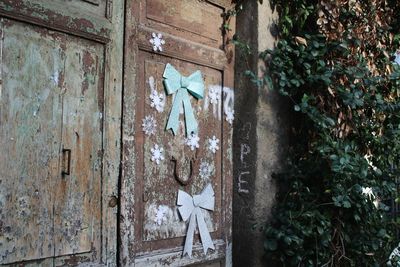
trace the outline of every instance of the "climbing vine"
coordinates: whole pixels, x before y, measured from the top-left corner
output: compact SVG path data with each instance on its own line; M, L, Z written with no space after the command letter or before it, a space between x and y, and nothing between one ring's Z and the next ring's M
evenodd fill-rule
M278 266L380 266L388 264L390 254L400 241L397 234L400 221L390 213L390 203L398 201L397 194L400 171L400 66L394 62L394 56L400 47L400 3L396 0L292 0L272 0L271 4L279 14L278 26L280 35L275 48L261 53L261 59L265 61L268 68L264 76L257 81L259 85L266 84L289 99L293 105L291 141L289 148L287 167L284 172L276 174L279 190L270 225L266 228L265 250L268 258Z

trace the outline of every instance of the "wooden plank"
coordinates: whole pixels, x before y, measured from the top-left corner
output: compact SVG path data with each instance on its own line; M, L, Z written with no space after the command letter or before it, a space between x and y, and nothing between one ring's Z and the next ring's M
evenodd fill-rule
M105 13L101 16L92 12L88 12L88 8L82 8L82 3L91 6L89 3L79 2L75 1L75 5L70 3L66 6L65 1L23 0L2 0L0 3L0 15L3 16L39 25L43 27L52 29L70 34L72 34L103 43L109 42L111 27L110 18L105 18ZM110 5L106 8L109 9Z
M224 266L222 261L215 261L217 262L204 263L193 265L191 266L194 267L219 267Z
M206 2L222 7L226 10L231 8L233 6L232 3L234 1L230 0L205 0Z
M96 257L90 252L86 252L88 253L76 253L71 255L61 256L53 258L52 259L52 267L63 267L74 266L89 267L87 266L94 267L103 267L107 266L105 264L96 262Z
M207 1L181 0L166 1L164 0L142 0L135 3L137 14L139 17L140 24L159 32L167 33L174 36L211 47L221 49L223 44L222 32L224 7L216 5Z
M100 5L100 0L81 0L88 3L90 3L96 6Z
M207 263L213 261L220 259L224 257L225 243L221 240L215 240L215 244L216 250L208 254L207 258L204 257L204 253L201 245L195 245L193 248L193 254L192 258L186 257L182 257L182 251L179 249L174 249L154 250L151 254L147 254L141 255L136 257L135 262L135 266L140 267L150 266L155 267L174 266L178 267L183 266L192 266L197 263L196 267L197 266L207 266Z
M54 251L53 232L53 189L59 173L58 159L60 146L61 118L62 105L61 100L61 86L58 69L64 65L62 49L57 39L53 36L42 32L40 28L15 22L5 19L1 19L2 73L2 91L0 97L0 146L2 150L0 158L0 241L0 263L8 263L25 260L40 259L52 256Z
M135 176L136 165L135 156L135 136L136 132L134 127L135 123L135 118L136 90L139 79L137 71L136 62L138 54L138 49L136 39L137 28L139 23L139 17L134 13L138 12L137 7L137 1L126 1L125 22L125 28L124 67L124 71L123 84L124 82L122 121L122 148L120 206L120 236L121 240L120 245L120 256L119 261L122 266L135 266L135 224L133 223L136 215L135 206L135 195L134 195L136 183Z
M223 201L224 205L222 218L224 219L222 223L225 227L224 232L224 238L226 245L226 254L224 264L227 267L232 267L232 225L233 215L232 211L233 193L233 128L236 122L229 123L227 120L227 112L234 111L234 107L235 87L234 83L235 53L235 47L232 42L235 31L236 20L234 16L227 23L230 27L231 30L224 36L224 48L227 59L227 63L224 70L223 91L223 106L221 112L223 115L222 126L225 134L221 144L224 159L222 167L225 182L222 185L222 190L224 198Z
M68 157L67 164L71 165L67 167L69 174L61 175L56 186L54 227L55 256L66 255L91 251L95 253L100 251L101 220L102 148L102 141L104 92L104 49L103 45L73 37L67 36L65 42L64 56L63 85L62 150L69 149L71 154L63 156Z
M101 18L105 18L106 14L107 5L110 0L69 0L67 6L65 0L29 0L30 3L36 3L46 8L52 9L52 7L64 6L67 10L64 10L65 11L58 9L54 9L54 11L67 14L66 12L69 10L79 9L81 13L85 13L91 16ZM75 14L68 14L72 16Z
M227 61L226 56L223 50L207 46L194 42L183 39L170 34L164 34L163 37L166 42L164 46L164 50L162 54L170 57L179 59L221 70L225 68ZM136 38L139 46L141 50L145 50L151 52L153 48L149 40L154 29L148 28L144 26L139 26L139 30Z
M54 267L54 259L52 258L47 258L43 259L40 259L36 260L26 261L15 262L11 264L0 265L3 266L10 266L15 267L13 266L28 267Z
M113 6L111 15L113 20L111 35L111 41L106 47L105 83L104 98L104 117L103 144L104 151L103 162L103 177L102 200L102 261L105 265L110 267L117 266L118 237L119 190L118 185L120 173L121 159L121 121L122 101L123 63L124 21L124 0L113 0Z
M187 31L201 36L210 39L219 44L222 44L222 40L221 29L223 21L221 15L224 11L220 7L210 4L204 1L198 1L176 0L172 1L158 0L146 0L146 16L147 18L178 29Z

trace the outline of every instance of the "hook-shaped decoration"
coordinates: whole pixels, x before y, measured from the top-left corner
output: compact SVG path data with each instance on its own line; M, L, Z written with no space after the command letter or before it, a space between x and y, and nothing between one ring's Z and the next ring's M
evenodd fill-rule
M186 178L182 177L182 170L181 172L182 165L173 155L171 161L173 161L175 163L174 170L175 177L178 182L185 186L186 185L188 185L191 181L194 175L195 169L196 158L194 157L190 158L190 172L189 177ZM185 160L185 164L187 161L188 160Z

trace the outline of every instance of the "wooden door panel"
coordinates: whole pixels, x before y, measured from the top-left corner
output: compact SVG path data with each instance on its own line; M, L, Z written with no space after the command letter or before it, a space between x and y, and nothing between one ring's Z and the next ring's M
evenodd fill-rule
M0 39L2 55L0 64L2 85L0 82L0 146L2 150L0 162L0 263L5 263L49 257L53 255L54 250L53 233L53 206L54 200L53 189L59 173L59 151L61 144L61 119L62 113L61 83L58 77L64 65L64 53L56 37L50 34L43 33L40 28L1 18L0 29L2 39Z
M183 60L195 62L202 65L217 69L223 69L227 63L227 59L225 54L223 50L213 48L206 46L193 42L184 41L180 38L171 34L163 33L164 38L166 42L163 46L164 50L162 53L164 55ZM136 43L141 50L148 51L152 52L152 47L149 41L152 35L152 33L157 31L156 29L152 29L139 24L137 35L135 35L136 39Z
M140 2L140 8L141 12L140 17L141 24L170 34L174 36L182 37L191 41L204 44L218 48L222 47L223 42L223 38L221 33L221 29L223 25L223 17L221 16L224 11L223 7L214 4L207 1L176 0L172 1L168 0L145 0Z
M63 73L63 85L64 91L63 95L62 142L63 149L71 149L69 175L63 175L58 181L56 194L55 219L55 256L81 253L100 249L101 211L101 188L102 146L103 108L104 98L103 89L104 72L103 68L104 58L104 49L103 45L81 39L68 37L65 53L65 64L66 68Z
M111 22L113 11L112 7L115 0L71 0L67 1L63 0L4 0L0 2L0 15L54 29L71 34L77 35L104 43L109 43L113 27ZM122 9L117 12L121 13Z
M227 121L225 111L233 109L232 70L232 52L226 55L221 27L224 19L223 13L229 5L230 1L162 0L143 0L139 1L128 1L125 56L125 77L123 141L123 152L121 226L122 237L121 250L122 264L128 266L178 266L223 259L230 249L231 189L231 127ZM187 76L200 69L205 86L204 99L197 100L190 95L190 99L199 127L199 149L191 150L186 143L184 116L180 114L180 127L176 136L169 130L165 131L174 96L166 95L162 77L167 62L177 69L182 75ZM183 247L187 234L187 223L183 222L177 210L177 195L179 189L193 195L199 194L208 183L211 183L215 193L215 211L202 211L216 249L204 255L197 231L194 238L193 258L182 255ZM182 185L176 178L175 164L171 159L179 161L178 174L185 177L190 175L190 159L196 158L191 182L187 185ZM160 112L151 107L150 95L154 89L166 99L164 109ZM154 116L157 125L155 134L149 136L143 132L142 123L145 116ZM161 33L165 41L162 52L154 52L150 41L152 33ZM164 149L164 160L157 165L151 158L151 150L156 143ZM219 150L214 154L208 148L208 139L214 136L219 139ZM199 175L200 163L209 162L211 171L210 176ZM213 90L219 98L211 103L210 96Z
M4 39L1 44L3 55L1 64L2 72L2 88L0 120L1 145L10 153L5 153L0 163L1 177L0 199L3 205L0 213L1 223L0 241L1 263L29 260L88 252L100 253L101 227L102 141L104 92L104 45L26 24L3 19L1 31ZM70 175L62 175L60 156L63 148L71 149L71 162Z
M117 255L117 207L114 202L118 203L118 180L120 157L120 133L121 109L124 0L0 0L0 23L0 144L5 152L1 155L0 172L0 264L18 262L27 266L46 266L77 265L83 262L115 266ZM64 148L71 150L71 175L61 175L64 161L61 155Z
M66 12L70 11L71 12L75 9L80 9L82 12L100 17L106 17L107 4L111 0L69 0L67 6L65 0L23 0L20 2L24 2L30 5L34 6L34 5L51 10L55 12L59 12L61 11ZM62 10L58 7L64 6L64 10Z
M108 5L110 4L110 0L73 0L68 3L69 6L78 8L85 11L85 12L94 14L100 17L106 17L106 13ZM53 0L50 2L57 2L65 5L65 1L61 0Z
M137 129L140 129L142 120L145 116L152 115L156 120L158 127L155 135L147 136L142 131L138 131L137 154L139 177L143 177L142 186L137 188L138 192L138 203L140 203L138 209L143 211L141 219L137 223L137 229L141 229L141 240L154 242L144 242L143 247L144 251L158 246L156 241L160 241L158 247L168 241L169 246L180 246L184 239L169 240L174 238L186 236L186 223L181 221L177 211L176 201L178 189L184 190L192 195L199 194L208 183L212 183L216 197L215 212L203 212L210 232L216 232L220 227L221 195L221 169L217 166L221 166L221 153L213 154L208 148L208 138L215 136L221 140L222 134L219 107L213 108L203 100L190 99L195 112L195 116L199 124L200 147L193 151L185 144L184 119L182 114L180 120L181 124L178 135L174 136L171 131L165 131L165 127L174 97L165 95L162 76L166 63L170 63L183 75L188 76L197 70L202 71L205 87L205 97L209 92L209 88L222 83L222 75L220 71L193 63L158 55L156 56L146 52L139 52L141 71L140 89L138 93L138 113ZM193 174L191 183L183 187L174 176L175 163L171 159L176 158L182 168L177 172L181 172L183 177L188 177L190 173L190 159L196 158L196 162L193 166ZM163 94L166 99L164 112L157 112L150 104L150 92L155 89L159 94ZM158 165L151 161L150 152L155 143L163 147L165 160ZM211 174L207 177L200 177L199 170L201 162L210 164ZM166 216L161 223L157 221L157 214L163 210ZM221 86L217 90L221 91Z

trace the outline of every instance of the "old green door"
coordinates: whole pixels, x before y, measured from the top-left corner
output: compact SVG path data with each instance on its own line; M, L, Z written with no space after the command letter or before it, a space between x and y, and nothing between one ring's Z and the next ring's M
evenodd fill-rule
M114 198L117 194L119 155L121 75L123 1L97 0L74 0L66 2L61 0L0 1L0 203L0 264L29 264L46 266L77 265L83 262L116 265L116 210Z

